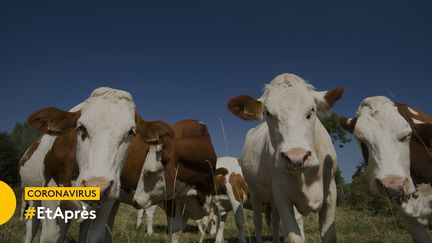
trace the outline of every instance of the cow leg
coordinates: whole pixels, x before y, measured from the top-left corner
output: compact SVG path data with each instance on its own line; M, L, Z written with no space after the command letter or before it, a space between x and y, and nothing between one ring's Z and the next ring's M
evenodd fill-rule
M227 213L225 212L221 212L220 217L219 225L218 228L215 243L223 243L224 237L224 228L227 217Z
M251 196L251 202L253 207L253 211L254 215L253 220L255 228L256 240L257 243L261 243L262 241L262 201L251 192L250 194Z
M153 233L153 225L152 227L154 213L156 209L157 205L153 205L145 210L146 217L147 229L147 233L148 235L152 235Z
M86 243L87 241L87 237L92 221L93 220L87 219L80 223L79 228L79 237L78 242L81 243Z
M412 238L414 243L422 243L431 242L431 240L427 231L426 227L425 227L421 224L418 222L417 218L411 217L404 215L403 218L405 223Z
M111 210L108 220L107 225L106 225L108 230L106 230L105 237L105 242L111 242L113 241L112 236L112 231L115 219L115 217L117 213L119 208L120 202L119 200L115 200L114 204Z
M336 230L334 222L335 215L336 209L337 191L336 184L334 179L331 179L329 187L329 193L327 194L322 206L319 212L319 225L321 236L322 242L336 242Z
M143 213L144 215L144 209L141 209L137 211L137 216L136 229L138 230L140 227L142 223Z
M283 228L286 235L285 242L294 242L298 243L303 242L300 228L299 227L296 220L295 215L293 203L287 198L282 196L283 195L275 195L274 198L275 205L282 221Z
M60 234L60 236L57 242L60 243L65 242L66 240L67 232L69 228L70 224L70 222L66 223L63 220L59 220Z
M97 210L96 214L96 218L94 220L90 220L91 224L87 238L89 243L104 242L108 242L112 242L112 237L111 232L107 232L107 226L114 221L109 218L112 217L112 210L118 207L118 200L109 200L102 203L101 207ZM107 233L108 235L107 240L105 238Z
M279 220L280 222L279 214L275 205L273 203L271 206L271 225L273 233L273 241L274 243L278 243L280 242L279 237Z
M33 238L34 239L40 224L40 220L35 217L31 218L33 219L26 220L26 226L25 243L29 243L33 242ZM41 201L27 201L29 202L25 203L23 207L27 207L26 206L28 203L28 207L33 207L37 208L37 207L41 206ZM23 213L24 215L25 210L24 208Z
M41 220L42 224L42 229L40 238L40 242L48 243L49 242L57 242L59 241L61 237L60 232L61 234L60 223L59 225L60 220L64 220L62 219L48 219L45 215L45 218ZM45 208L45 210L50 209L53 213L50 215L54 215L54 213L57 209L59 206L59 201L43 201L41 206Z
M305 241L304 226L303 217L298 211L294 205L294 215L297 223L300 229L301 234L302 238L303 243Z
M232 186L237 186L235 185L231 185L230 183L226 183L226 187L228 196L234 215L236 226L239 232L239 242L244 243L246 242L245 234L244 229L244 213L242 204L236 199L233 190ZM222 235L223 233L223 228L222 230Z
M182 215L182 208L177 202L176 204L176 209L175 214L173 218L168 216L167 217L167 221L169 229L169 233L171 234L171 241L172 243L176 243L180 242L180 238L184 229L186 226L188 219L188 218ZM184 206L184 204L181 205Z

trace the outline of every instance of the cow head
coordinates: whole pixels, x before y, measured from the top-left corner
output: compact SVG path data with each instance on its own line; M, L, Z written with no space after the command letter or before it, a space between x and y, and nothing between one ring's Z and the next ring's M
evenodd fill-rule
M268 126L271 142L275 151L275 167L286 168L291 171L309 167L318 166L319 162L314 151L315 143L315 126L318 121L317 114L326 114L338 99L340 99L344 91L342 87L329 91L318 92L310 85L298 76L291 74L283 74L278 76L266 86L263 96L257 100L249 96L244 95L235 97L229 100L227 107L234 114L244 120L251 120L264 119Z
M138 184L137 191L134 196L134 200L142 207L146 208L156 204L166 199L167 199L166 189L170 189L172 187L166 185L164 171L164 166L161 159L162 155L162 145L158 144L160 145L150 146L146 157ZM143 188L139 187L143 184Z
M153 141L174 135L169 127L161 133L155 133L153 127L164 127L164 124L160 122L144 122L135 112L135 105L130 94L124 91L107 88L98 88L92 92L91 96L83 103L77 107L77 111L69 112L54 108L47 108L35 112L29 117L28 122L31 127L45 134L58 135L71 130L76 129L76 158L79 168L79 174L75 184L78 186L93 186L101 188L101 198L105 199L109 197L117 198L119 196L120 184L120 173L130 144L133 136L138 132L142 134L144 138Z
M415 189L410 174L410 144L412 129L409 124L399 112L397 105L387 98L382 96L368 97L362 101L358 110L355 118L350 119L339 117L339 122L342 127L353 134L360 145L365 162L367 163L370 176L370 188L372 192L378 195L386 195L398 201L402 200L404 195L412 193Z

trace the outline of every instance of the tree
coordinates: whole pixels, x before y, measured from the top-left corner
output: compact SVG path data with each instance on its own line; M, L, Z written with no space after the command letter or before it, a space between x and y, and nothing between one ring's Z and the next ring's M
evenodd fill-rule
M19 156L21 157L30 146L40 135L38 132L29 127L27 123L17 123L14 128L10 136L11 140L15 146L17 150Z
M352 182L349 186L349 196L348 200L350 207L356 210L369 212L373 214L377 214L389 216L393 214L394 211L397 211L394 204L390 200L385 197L380 197L375 195L370 191L369 186L370 181L369 174L367 169L367 165L363 160L357 165L357 169L352 178L353 178Z
M8 184L13 185L17 184L19 180L18 177L18 169L19 157L18 152L16 148L9 135L5 133L0 133L0 180Z
M341 128L338 122L337 115L336 113L332 113L330 116L322 119L321 120L322 123L329 133L334 144L335 143L339 142L339 147L343 147L343 145L349 142L351 142L351 138L347 137L347 133Z

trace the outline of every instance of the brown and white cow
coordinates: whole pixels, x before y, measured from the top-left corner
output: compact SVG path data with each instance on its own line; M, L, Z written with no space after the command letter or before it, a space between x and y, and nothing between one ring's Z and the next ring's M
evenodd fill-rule
M263 201L271 204L273 210L272 214L273 238L275 242L279 241L278 229L280 216L286 236L285 241L290 242L304 242L304 235L302 228L302 218L296 211L303 215L307 215L311 212L319 212L319 225L322 242L336 242L334 219L336 203L336 186L334 177L336 169L336 154L330 136L318 118L316 113L327 113L330 107L342 96L344 89L340 88L330 91L316 92L312 86L299 77L293 74L281 74L266 85L263 96L257 100L247 95L238 96L229 100L227 107L234 114L244 120L255 120L264 119L265 122L248 131L242 153L242 171L250 191L254 212L254 219L257 241L262 242L261 230L262 224L261 214Z
M122 186L124 190L123 201L139 208L147 208L153 205L160 205L166 210L169 231L172 235L172 241L177 242L181 233L186 225L188 219L199 219L207 214L212 193L215 191L214 180L216 165L216 157L206 125L196 120L186 120L175 123L171 127L175 135L174 139L167 141L160 145L154 145L137 140L132 143L122 174Z
M415 242L431 242L427 232L419 223L424 221L424 217L431 212L429 204L431 197L430 183L432 183L432 117L414 108L404 104L395 103L383 95L365 98L361 103L354 118L350 119L339 117L339 122L343 128L352 133L360 145L364 159L368 166L370 178L370 190L377 195L387 196L399 204L406 216L405 220L409 230ZM429 184L420 186L416 193L416 185L423 184Z
M239 232L239 242L246 242L244 227L244 214L243 210L244 208L252 210L252 207L249 196L249 189L243 177L239 159L231 157L219 157L217 163L216 187L217 189L212 199L213 215L210 215L201 220L198 224L202 224L200 232L202 234L200 242L204 239L205 233L207 227L209 223L214 221L216 228L216 243L222 243L224 240L224 228L228 212L233 211L236 226Z
M252 210L252 206L249 199L249 191L243 177L240 165L240 160L232 157L218 157L216 165L216 176L215 180L216 184L216 189L213 195L211 212L200 220L197 220L198 227L201 234L201 238L199 242L203 242L206 232L210 230L210 234L216 237L215 243L223 243L224 228L228 213L233 210L236 226L239 231L239 242L246 242L246 239L244 229L244 218L243 207ZM151 206L145 210L147 223L147 233L151 234L153 231L152 226L152 222L155 206ZM142 220L144 213L144 209L138 211L137 220L137 227L141 225Z
M29 126L45 134L30 147L23 157L20 163L20 174L23 187L30 186L95 186L101 189L102 204L98 211L96 221L92 226L89 242L100 242L105 240L105 225L108 221L109 213L116 204L120 189L120 174L128 149L133 137L138 134L146 139L158 139L172 136L172 132L168 126L160 122L144 122L135 112L135 105L130 94L124 91L107 88L99 88L94 90L88 99L68 112L53 108L43 109L33 113L28 120ZM43 232L41 236L41 242L49 242L64 241L66 225L58 226L56 220L42 220L43 226ZM35 235L40 221L35 218L26 222L26 242L31 242ZM66 202L62 205L56 201L45 201L43 206L50 207L82 207L82 202ZM41 202L23 202L23 207L30 206L40 206Z

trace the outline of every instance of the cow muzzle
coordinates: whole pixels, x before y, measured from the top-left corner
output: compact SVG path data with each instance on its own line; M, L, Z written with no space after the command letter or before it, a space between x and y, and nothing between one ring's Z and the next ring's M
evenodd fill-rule
M280 153L281 157L285 160L286 166L288 169L292 170L296 170L305 168L307 166L308 162L312 155L312 152L301 148L294 148L292 149L291 149L286 152L282 152Z
M387 176L382 179L380 179L376 178L375 181L379 190L383 192L387 197L399 204L403 202L408 195L409 187L409 182L407 178L406 177L394 176Z
M100 189L100 199L98 202L96 201L89 202L89 204L99 204L104 201L105 201L109 198L114 182L113 180L107 180L106 178L100 177L91 177L90 179L82 181L82 186L87 187L99 187Z

